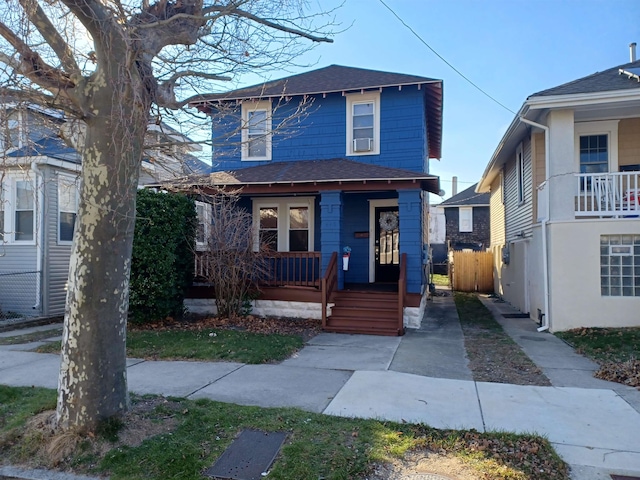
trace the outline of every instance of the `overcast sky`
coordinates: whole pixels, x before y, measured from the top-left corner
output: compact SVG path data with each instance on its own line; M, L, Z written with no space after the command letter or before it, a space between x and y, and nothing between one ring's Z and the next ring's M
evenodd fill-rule
M444 80L444 115L442 160L431 162L431 173L441 176L441 183L447 198L451 192L451 176L459 177L459 191L477 182L514 115L478 91L432 52L384 5L383 1L433 49L473 82L515 113L528 95L629 61L629 42L640 42L640 0L346 0L336 12L336 18L347 31L335 35L333 44L321 44L302 59L317 68L333 64L418 75ZM327 10L339 4L340 0L310 0L311 7ZM304 70L295 68L289 72L273 72L271 80ZM247 78L245 85L257 82Z

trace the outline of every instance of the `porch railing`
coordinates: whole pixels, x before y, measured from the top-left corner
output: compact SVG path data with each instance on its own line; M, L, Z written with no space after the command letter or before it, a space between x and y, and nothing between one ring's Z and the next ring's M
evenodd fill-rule
M265 279L260 283L266 286L289 286L320 287L321 261L321 252L274 252L267 256L267 274Z
M321 285L322 311L322 327L325 328L327 321L327 306L330 299L338 284L338 279L337 252L333 252L325 273L322 278Z
M584 174L576 174L578 193L576 197L576 208L575 213L577 217L635 217L640 215L640 172L614 172L612 173Z
M259 283L264 286L285 286L320 287L321 271L321 252L272 252L265 257L265 265L263 278ZM208 252L201 251L195 253L194 264L194 274L196 278L209 279L209 271Z
M398 332L404 331L404 309L406 293L407 261L407 253L402 253L400 261L400 270L398 284Z

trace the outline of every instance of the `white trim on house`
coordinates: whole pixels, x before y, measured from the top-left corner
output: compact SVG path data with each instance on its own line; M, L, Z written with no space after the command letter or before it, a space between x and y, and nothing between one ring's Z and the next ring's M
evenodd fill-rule
M598 92L575 94L533 97L528 99L525 103L530 109L534 110L550 108L563 108L585 106L595 105L614 102L621 102L621 103L640 100L640 90L616 90L612 91Z
M260 221L260 208L277 208L278 214L277 232L278 234L278 243L277 247L279 252L288 252L290 247L289 242L290 218L289 209L299 207L308 207L308 251L314 251L315 227L315 197L273 197L269 198L252 198L252 213L254 229L253 230L253 248L257 251L259 245Z
M198 227L196 233L196 251L204 251L208 250L209 238L211 234L212 208L211 204L199 201L195 201L197 221ZM200 229L200 225L202 225L202 240L199 240Z
M369 283L375 283L375 227L376 229L375 220L375 208L380 207L398 207L398 199L370 199L369 202Z
M241 148L241 161L270 161L272 158L272 107L270 99L256 102L243 102L241 108L242 121L241 136L242 143ZM250 135L250 113L255 113L263 110L267 116L264 122L264 131L265 147L266 151L264 156L249 156L249 144L251 140Z
M42 208L39 208L38 194L38 184L35 172L30 175L25 173L5 172L2 184L5 196L3 208L4 218L4 233L3 242L18 245L36 245L39 233L40 219ZM33 221L32 230L32 239L28 240L16 240L16 218L15 218L17 202L17 182L27 182L31 184L32 200ZM29 211L29 209L23 209L23 211Z
M74 220L74 225L77 220L77 216L79 203L79 187L78 183L79 181L78 177L60 172L56 172L58 180L57 185L57 210L56 208L57 216L56 220L57 226L57 237L56 235L57 244L62 245L71 245L74 239L68 240L61 240L61 213L72 213L76 216ZM64 183L66 188L74 188L74 197L75 205L72 205L73 209L63 210L61 208L61 200L63 196L62 188Z
M619 120L610 120L605 121L583 122L574 124L574 167L576 172L580 172L580 137L594 135L608 135L608 172L618 172L618 130Z
M346 156L376 155L380 153L380 91L359 93L345 95L346 99ZM354 126L353 119L355 105L373 103L373 137L369 143L370 148L360 146L363 142L359 141L359 147L363 150L357 150L354 140Z
M459 227L458 225L459 232L473 232L473 206L460 206L458 212Z

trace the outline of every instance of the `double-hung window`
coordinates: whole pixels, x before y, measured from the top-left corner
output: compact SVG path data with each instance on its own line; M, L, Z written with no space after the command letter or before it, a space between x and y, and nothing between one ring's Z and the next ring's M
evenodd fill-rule
M271 160L272 141L271 122L271 105L270 101L261 101L259 102L246 102L242 104L242 160Z
M609 163L608 135L603 134L597 135L583 135L579 137L579 151L580 173L608 173Z
M360 93L347 95L347 142L346 155L364 155L379 154L380 144L380 92L372 92L370 93Z
M58 180L58 238L60 243L72 242L76 221L78 206L78 194L77 179L69 176L59 175Z
M31 242L34 241L35 211L35 201L33 183L29 180L16 180L14 189L15 197L14 222L14 238L16 242L25 241Z
M254 249L258 249L260 245L265 246L274 251L292 252L297 251L313 251L314 247L313 231L314 197L298 197L291 198L253 199L253 216L256 227L254 237Z

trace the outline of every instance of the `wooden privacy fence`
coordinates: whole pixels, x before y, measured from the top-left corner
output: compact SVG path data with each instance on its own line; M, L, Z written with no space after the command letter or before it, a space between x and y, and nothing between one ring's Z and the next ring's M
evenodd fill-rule
M494 291L493 278L493 254L489 252L459 251L452 251L452 260L450 268L451 284L453 290L465 292L476 292L490 293Z

